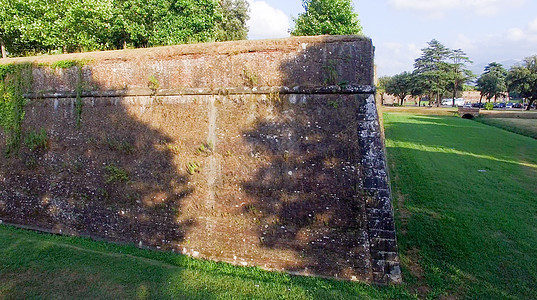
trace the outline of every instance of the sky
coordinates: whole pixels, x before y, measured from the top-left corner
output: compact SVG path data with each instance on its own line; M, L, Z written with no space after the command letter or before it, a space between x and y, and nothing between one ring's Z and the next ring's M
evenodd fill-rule
M354 7L359 17L365 35L371 38L376 49L376 63L379 76L393 75L406 71L412 71L414 60L421 55L421 49L427 47L427 43L435 38L451 49L463 49L474 63L468 67L479 75L487 64L496 61L508 67L520 61L525 57L537 54L537 0L353 0ZM249 39L283 38L289 36L289 29L294 24L292 18L303 12L302 0L247 0L250 2Z

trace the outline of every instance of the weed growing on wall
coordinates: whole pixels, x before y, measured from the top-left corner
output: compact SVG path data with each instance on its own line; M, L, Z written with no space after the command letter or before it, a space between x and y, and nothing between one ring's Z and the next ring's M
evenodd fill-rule
M30 131L26 136L24 140L24 144L27 146L30 151L43 150L47 148L48 144L48 136L46 131L43 127L38 131Z
M196 173L200 172L201 165L197 162L193 161L194 162L189 162L187 165L187 170L188 174L193 175Z
M150 75L148 79L148 86L152 91L155 95L160 86L160 83L157 78L153 75Z
M243 77L245 81L245 83L248 87L252 88L258 84L258 77L255 73L251 73L246 69L244 69L243 72Z
M24 108L26 104L26 100L22 94L30 89L32 82L31 64L14 64L10 65L4 65L0 66L0 126L5 134L5 141L6 147L4 151L7 158L13 154L18 154L21 144L22 137L21 129L25 114Z
M330 58L324 67L323 65L323 68L325 72L324 84L327 85L336 85L339 77L339 75L336 69L336 61L331 59Z
M82 66L78 65L80 66L77 66L78 72L76 90L76 97L75 106L76 120L75 124L77 129L80 129L81 125L82 115L83 101L81 96L82 92L82 85L83 81Z
M129 181L129 177L127 172L123 169L112 164L105 166L105 170L107 171L106 184L110 184L118 182L125 182Z

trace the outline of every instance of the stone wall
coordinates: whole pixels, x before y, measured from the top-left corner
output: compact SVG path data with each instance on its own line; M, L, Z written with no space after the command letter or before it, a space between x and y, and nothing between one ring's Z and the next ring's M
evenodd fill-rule
M373 73L373 46L369 39L353 36L336 37L305 37L277 40L203 44L4 60L0 63L33 63L32 88L28 91L23 136L45 128L49 145L42 150L23 146L18 157L0 158L0 219L5 222L60 233L87 236L183 253L191 256L300 274L326 276L384 284L401 282L394 225L382 140L374 98ZM1 132L0 149L6 146Z

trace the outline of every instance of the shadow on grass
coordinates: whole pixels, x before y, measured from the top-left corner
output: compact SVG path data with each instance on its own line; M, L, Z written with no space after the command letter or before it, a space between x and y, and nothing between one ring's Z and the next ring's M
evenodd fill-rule
M442 126L422 123L423 118L388 114L385 119L389 161L393 188L397 191L398 239L403 259L403 266L408 279L415 285L425 284L429 288L422 296L438 297L442 295L460 298L501 299L512 298L531 299L537 292L537 274L533 267L536 263L537 251L531 245L537 244L537 234L534 229L537 193L535 188L537 163L534 155L537 143L529 139L485 126L475 128L473 121L439 117L425 117L427 123L432 118ZM472 124L466 129L458 128L467 124ZM457 125L448 127L442 125Z
M280 298L303 299L353 299L360 297L384 299L391 298L411 298L401 288L387 288L379 291L369 285L315 278L293 276L276 272L269 272L254 268L243 268L221 263L197 260L173 253L142 250L134 247L92 241L88 239L46 235L0 225L0 296L11 298L82 298L175 299L179 298L196 299L220 299L224 298L239 299L271 299Z
M73 99L32 99L28 105L22 131L24 136L44 128L47 134L47 147L34 149L23 145L19 156L8 158L2 155L0 159L0 219L7 223L26 225L43 230L70 235L82 235L118 242L132 243L144 247L170 249L183 241L187 232L195 223L190 220L178 220L184 198L194 191L188 184L189 176L175 165L173 152L168 146L175 139L148 125L147 118L171 115L165 105L156 105L152 108L127 106L121 97L105 97L101 98L86 98L80 103ZM101 298L106 298L117 292L121 294L123 287L116 285L107 290L106 281L101 279L101 270L117 280L121 277L126 278L137 275L136 264L130 267L125 265L113 271L114 260L89 259L74 249L64 249L60 252L50 250L55 246L45 241L35 242L30 241L23 253L13 250L23 260L30 257L49 266L46 270L26 259L23 269L12 268L13 262L4 259L0 266L4 287L0 291L0 298L25 293L28 286L25 277L39 285L37 293L44 293L45 298L56 298L57 293L79 293L74 290L59 291L56 287L80 289L82 294L91 295L95 292ZM65 80L66 73L77 79L77 74L83 74L82 84L73 79L65 89L75 90L75 85L89 86L98 92L100 86L91 80L90 68L73 67L59 72L52 70L47 71L48 80L57 81ZM104 284L101 291L85 291L83 286L93 280ZM0 134L0 150L5 148L4 136ZM27 293L29 297L41 298L40 294ZM66 260L59 259L50 255L65 255ZM168 276L163 275L154 277L161 281ZM88 272L83 262L92 264ZM8 247L17 247L17 240ZM8 281L12 286L5 287ZM71 263L77 266L71 269Z

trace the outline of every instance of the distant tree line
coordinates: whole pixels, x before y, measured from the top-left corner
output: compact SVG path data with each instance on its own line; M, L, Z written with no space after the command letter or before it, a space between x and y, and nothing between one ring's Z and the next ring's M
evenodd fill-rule
M413 72L405 72L392 76L387 76L379 78L377 89L383 102L382 94L386 93L395 96L403 106L406 96L428 99L430 105L434 102L438 107L442 97L447 96L453 99L452 105L455 106L455 99L458 93L462 91L467 84L474 83L481 96L480 103L484 97L489 102L510 93L529 100L528 111L537 99L537 55L525 58L522 63L507 70L499 63L493 62L486 66L483 73L475 81L476 76L466 67L471 61L461 49L453 50L446 47L438 41L434 39L428 43L428 47L424 48L420 57L415 60Z
M246 39L248 31L246 24L249 8L247 0L46 0L9 0L0 5L0 41L3 57L45 53L62 53L97 50L121 49L128 47L143 47L198 42L234 40Z

